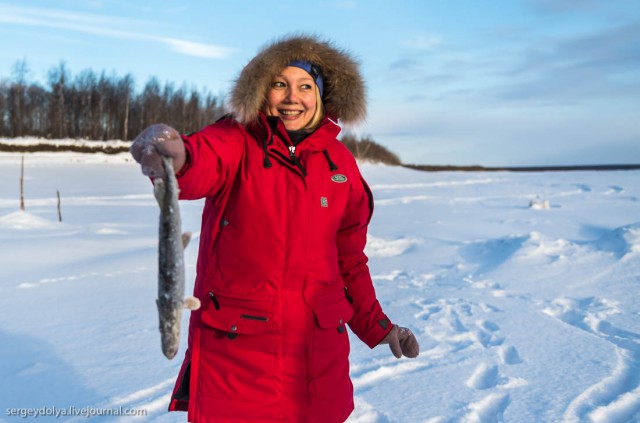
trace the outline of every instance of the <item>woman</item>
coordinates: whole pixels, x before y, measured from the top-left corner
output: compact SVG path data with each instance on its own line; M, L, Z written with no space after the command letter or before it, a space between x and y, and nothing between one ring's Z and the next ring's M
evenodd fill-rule
M366 114L364 87L356 62L344 52L312 36L293 36L268 45L243 69L232 90L230 104L232 114L194 134L182 136L166 125L153 125L138 135L130 151L148 176L163 176L160 155L172 157L183 199L205 198L194 294L204 305L191 315L188 347L168 409L187 411L189 422L343 422L353 410L353 388L349 378L347 326L370 347L388 343L395 357L417 357L419 345L411 331L392 324L377 301L364 252L367 228L372 212L372 196L351 154L336 138L340 130L337 120L347 123L359 122Z

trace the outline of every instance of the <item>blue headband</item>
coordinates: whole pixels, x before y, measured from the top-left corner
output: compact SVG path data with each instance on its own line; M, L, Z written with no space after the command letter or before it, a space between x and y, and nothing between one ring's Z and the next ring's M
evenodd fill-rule
M301 60L294 60L289 62L288 66L297 67L306 71L313 79L318 87L321 99L323 95L323 80L322 76L319 71L319 70L316 66L309 62Z

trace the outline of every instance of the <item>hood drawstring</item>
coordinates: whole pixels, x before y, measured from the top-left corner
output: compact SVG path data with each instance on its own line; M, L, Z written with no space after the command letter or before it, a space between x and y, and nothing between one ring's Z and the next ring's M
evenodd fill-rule
M326 149L322 151L329 165L329 167L330 171L334 171L338 170L338 166L333 162L332 161L330 157L327 149Z
M267 145L273 144L273 135L277 128L279 120L278 116L266 116L266 120L268 127L264 127L266 132L263 137L262 141L263 153L264 153L263 166L265 168L271 168L272 166L268 153Z
M270 160L268 155L267 144L269 142L270 144L273 140L270 138L268 142L267 143L267 134L265 134L262 139L262 144L264 156L263 163L263 167L266 168L271 168L272 164ZM274 136L271 133L271 137Z

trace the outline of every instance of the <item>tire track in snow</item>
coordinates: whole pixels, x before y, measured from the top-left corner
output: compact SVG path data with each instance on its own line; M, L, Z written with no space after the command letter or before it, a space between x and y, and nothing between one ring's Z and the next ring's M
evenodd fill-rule
M631 353L626 349L617 348L618 361L611 375L591 386L572 401L565 412L563 418L565 423L576 423L586 421L601 423L633 421L630 419L640 411L640 387L638 383L640 369L638 365L639 353Z
M618 358L616 365L611 374L593 385L579 395L569 404L563 416L563 422L570 423L588 421L600 423L633 421L631 420L640 413L640 334L617 328L605 320L609 316L620 313L615 303L604 298L589 297L581 299L559 298L553 301L543 312L581 330L585 331L613 344Z

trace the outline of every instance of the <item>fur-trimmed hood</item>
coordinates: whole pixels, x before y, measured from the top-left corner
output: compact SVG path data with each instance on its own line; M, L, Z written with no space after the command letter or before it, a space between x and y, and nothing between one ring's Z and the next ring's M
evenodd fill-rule
M307 35L293 35L277 40L265 46L242 70L231 91L229 107L239 122L247 124L256 120L262 107L271 83L276 76L293 60L301 60L310 62L319 68L324 82L323 104L327 114L348 124L360 123L366 117L366 103L365 86L359 70L359 64L345 51L334 46L329 42Z

